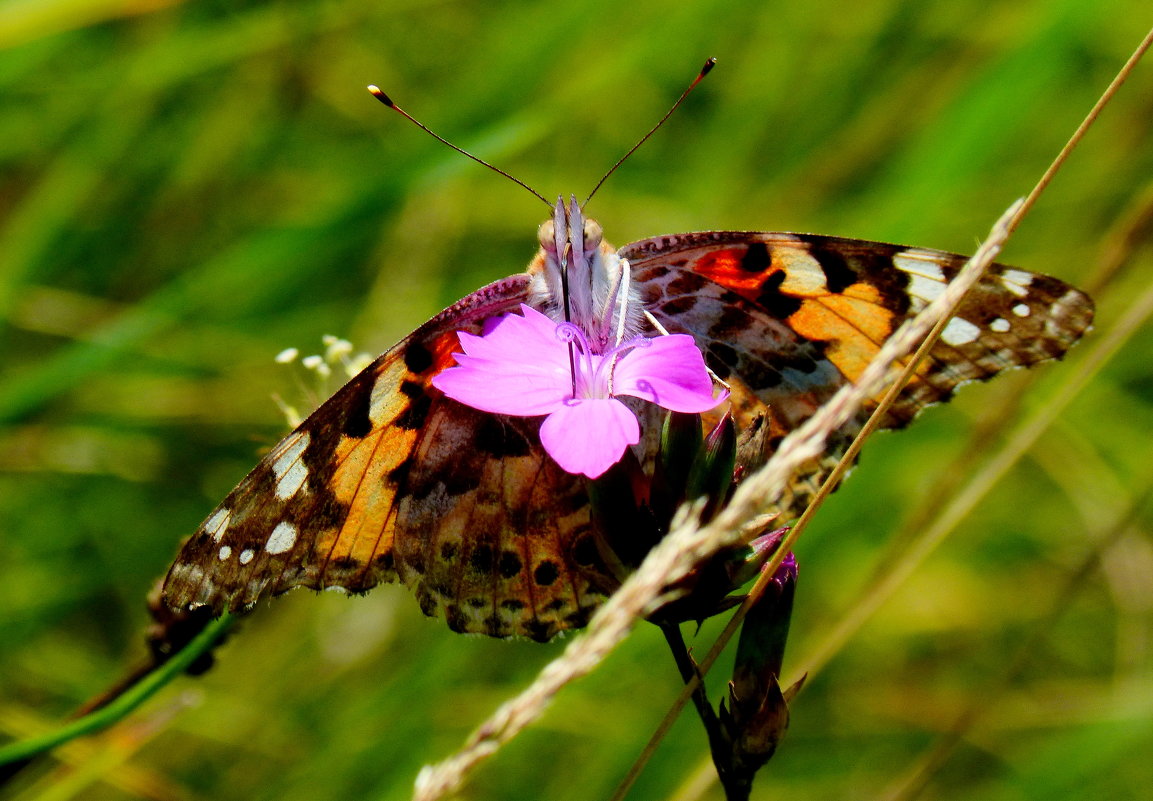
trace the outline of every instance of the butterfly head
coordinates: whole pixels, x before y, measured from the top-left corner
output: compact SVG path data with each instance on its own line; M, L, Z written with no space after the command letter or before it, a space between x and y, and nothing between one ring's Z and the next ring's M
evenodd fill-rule
M568 321L580 327L593 347L599 351L618 340L637 332L639 309L629 285L628 265L603 238L603 230L596 221L585 218L575 198L571 198L568 206L558 197L552 218L543 222L538 231L540 251L530 268L533 278L533 304L559 322Z

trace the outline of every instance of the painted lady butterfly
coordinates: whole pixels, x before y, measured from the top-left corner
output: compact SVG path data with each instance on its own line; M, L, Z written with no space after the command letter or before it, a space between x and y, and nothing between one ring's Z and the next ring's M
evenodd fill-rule
M562 630L582 626L613 585L594 542L586 478L563 471L540 445L540 419L487 414L445 397L430 381L453 364L460 331L480 333L486 321L527 304L561 320L559 248L586 254L567 268L574 322L611 319L604 292L630 270L638 332L656 333L654 324L693 336L712 371L729 385L734 419L742 428L763 415L770 450L846 383L854 381L891 332L942 292L966 258L945 252L817 235L719 231L658 236L615 249L602 240L598 224L583 220L575 201L540 228L541 248L525 272L488 285L446 309L378 358L279 443L229 495L185 544L164 582L163 599L174 609L206 606L217 612L251 607L260 597L300 587L362 593L381 582L398 580L411 587L426 615L443 613L452 630L547 640ZM1061 356L1088 329L1094 313L1091 298L1055 278L995 265L951 320L928 360L883 419L885 428L903 427L925 406L948 399L959 384ZM864 422L870 408L829 440L827 453L796 480L778 508L785 519L798 513Z

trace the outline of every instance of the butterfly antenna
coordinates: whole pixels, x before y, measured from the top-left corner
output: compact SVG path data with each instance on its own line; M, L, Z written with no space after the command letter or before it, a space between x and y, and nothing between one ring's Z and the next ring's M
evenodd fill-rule
M700 83L716 64L716 58L709 57L696 77L659 121L626 153L604 174L582 204L582 208L588 204L596 193L605 182L621 165L627 159L640 147L658 130L680 105L694 88Z
M367 90L383 104L397 112L435 139L456 151L524 188L551 208L551 203L542 195L522 181L507 172L476 156L442 137L395 104L390 97L375 85L368 85Z

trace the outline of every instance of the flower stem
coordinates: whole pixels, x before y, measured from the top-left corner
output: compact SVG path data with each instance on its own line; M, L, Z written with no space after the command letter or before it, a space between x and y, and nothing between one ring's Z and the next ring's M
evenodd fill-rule
M214 646L236 619L225 614L212 622L183 649L145 675L135 684L100 708L45 734L0 746L0 766L12 765L32 758L64 743L107 727L124 718L191 665L196 659Z
M724 789L727 801L747 801L751 788L751 782L741 780L733 769L732 752L719 720L709 700L697 666L684 641L679 625L670 623L660 623L660 627L669 646L683 681L688 684L697 679L692 698L707 735L711 753L718 777Z

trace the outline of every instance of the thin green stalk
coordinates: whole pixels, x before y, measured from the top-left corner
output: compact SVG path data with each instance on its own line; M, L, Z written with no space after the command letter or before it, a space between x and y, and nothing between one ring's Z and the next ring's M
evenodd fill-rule
M34 757L71 740L99 731L119 721L136 709L160 689L184 672L195 659L212 648L225 633L235 620L233 616L226 614L212 622L184 648L110 703L91 713L42 735L0 746L0 767Z

